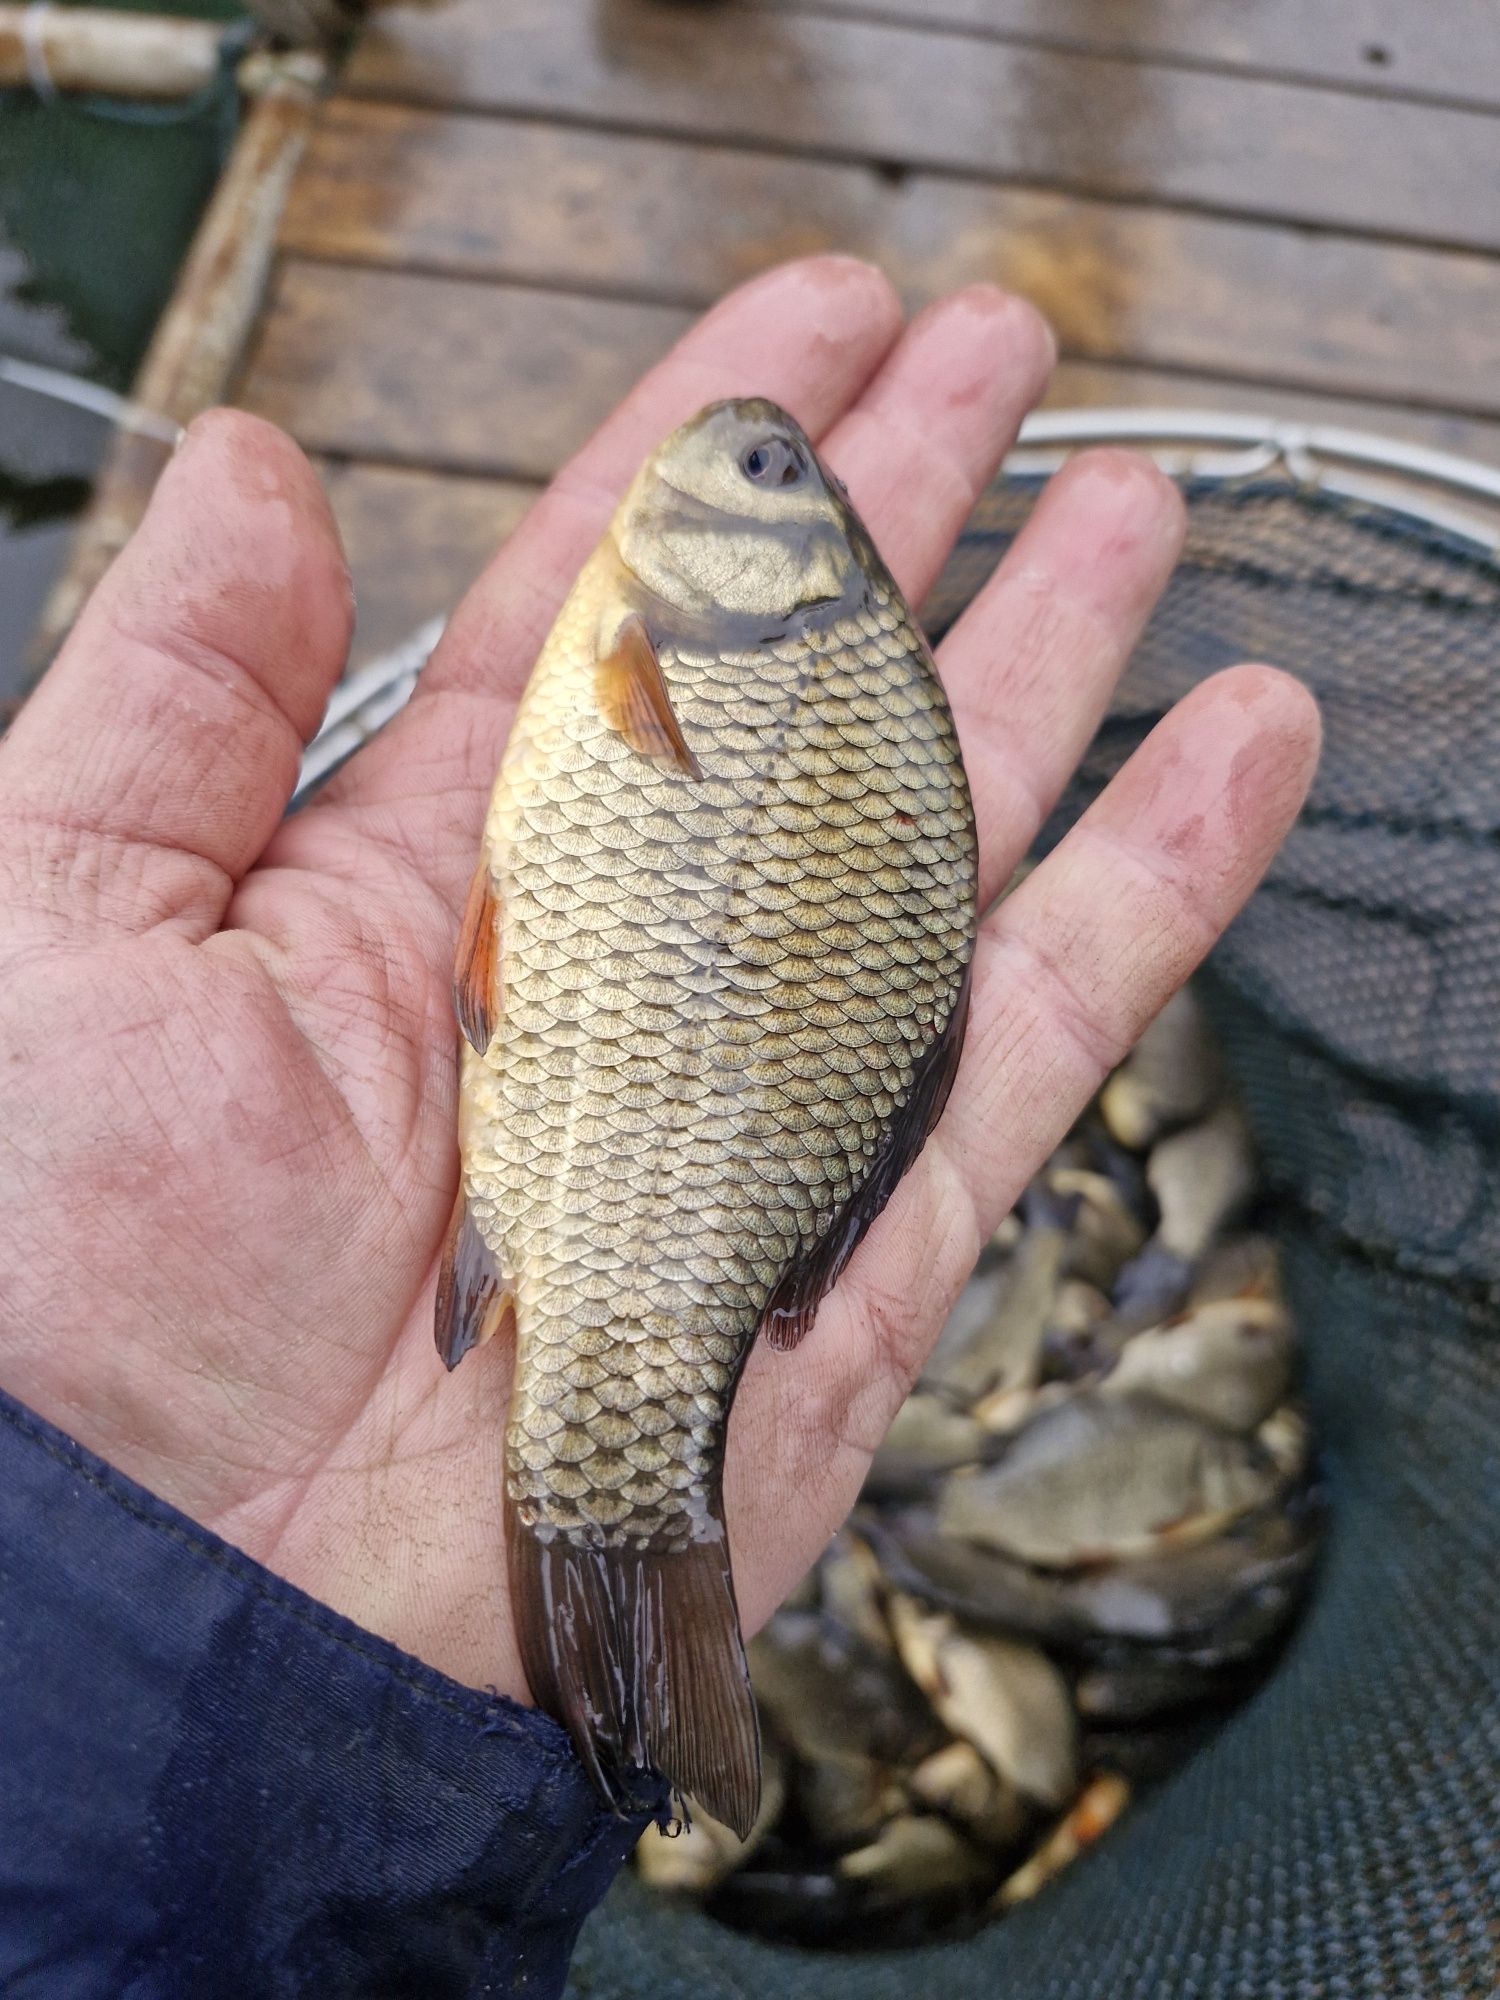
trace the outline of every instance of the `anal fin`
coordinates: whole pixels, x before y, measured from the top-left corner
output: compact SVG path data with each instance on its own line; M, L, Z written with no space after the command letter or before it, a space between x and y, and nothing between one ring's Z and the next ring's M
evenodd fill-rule
M504 1286L494 1258L474 1223L461 1184L449 1226L439 1272L435 1313L435 1339L438 1353L450 1372L469 1350L488 1341L509 1319L514 1332L514 1301Z
M453 980L453 996L456 1015L465 1036L478 1053L483 1054L488 1047L500 1014L498 929L499 913L487 857L482 854L469 888L460 928Z
M568 1727L583 1762L606 1803L622 1817L640 1806L631 1775L654 1770L743 1838L754 1824L760 1801L760 1738L722 1525L714 1518L711 1535L676 1549L586 1545L554 1532L544 1540L510 1509L509 1529L511 1598L525 1671L535 1701Z
M640 614L632 611L622 620L609 649L598 656L595 671L596 697L601 717L642 756L670 765L693 779L701 778L701 767L685 739L668 690L654 644Z

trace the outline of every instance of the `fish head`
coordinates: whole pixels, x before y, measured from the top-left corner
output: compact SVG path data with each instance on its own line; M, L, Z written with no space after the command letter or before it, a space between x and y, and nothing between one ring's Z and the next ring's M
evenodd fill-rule
M676 611L696 617L727 614L777 628L821 607L835 613L863 597L873 550L839 483L822 467L805 432L784 410L762 397L713 403L669 436L644 464L614 519L612 533L622 562L640 586Z

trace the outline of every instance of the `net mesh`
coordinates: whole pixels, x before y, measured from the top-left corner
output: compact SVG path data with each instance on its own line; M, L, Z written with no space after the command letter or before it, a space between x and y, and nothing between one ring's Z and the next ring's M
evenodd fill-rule
M1054 840L1179 695L1210 671L1245 657L1277 660L1318 693L1327 748L1306 812L1259 893L1215 953L1202 985L1249 1107L1271 1185L1334 1501L1331 1538L1312 1604L1276 1672L1181 1771L1040 1898L967 1943L904 1953L822 1957L729 1934L692 1909L663 1906L625 1879L584 1932L571 1987L578 2000L793 1996L874 2000L940 1992L1046 2000L1492 2000L1500 1989L1500 1069L1500 569L1462 542L1398 515L1267 480L1190 485L1188 551L1071 791L1044 838ZM979 585L1028 509L1034 489L1011 483L987 495L926 611L938 633Z

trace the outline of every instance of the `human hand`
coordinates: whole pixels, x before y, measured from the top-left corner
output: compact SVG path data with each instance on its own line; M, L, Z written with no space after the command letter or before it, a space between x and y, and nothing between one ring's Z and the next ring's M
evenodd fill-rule
M335 531L312 471L290 440L258 421L222 412L200 421L161 481L146 519L0 750L0 1382L115 1465L314 1595L455 1677L525 1697L507 1602L500 1456L509 1371L497 1341L450 1380L432 1348L432 1294L457 1174L451 957L486 801L516 698L564 593L646 451L709 399L755 392L787 405L820 443L909 598L918 603L1051 366L1049 336L1030 308L983 287L943 302L902 332L891 288L865 265L820 258L768 274L721 303L644 381L560 475L457 611L410 707L301 814L282 822L302 743L314 730L347 648L351 603ZM1299 808L1317 754L1317 713L1299 686L1266 668L1219 674L1179 704L1060 847L981 927L965 1056L943 1121L795 1354L753 1353L731 1421L725 1503L745 1629L761 1623L842 1518L980 1245L1110 1066L1202 956L1249 892ZM1095 451L1063 471L940 653L979 817L982 908L1006 880L1084 748L1181 544L1181 506L1171 483L1140 459Z

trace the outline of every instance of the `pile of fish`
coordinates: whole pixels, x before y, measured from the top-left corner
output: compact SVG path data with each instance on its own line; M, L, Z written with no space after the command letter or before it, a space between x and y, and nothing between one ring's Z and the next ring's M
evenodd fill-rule
M1322 1515L1306 1419L1294 1398L1295 1341L1270 1240L1254 1231L1257 1184L1248 1136L1193 995L1184 993L1158 1018L1032 1183L985 1251L874 1463L856 1510L801 1589L748 1648L765 1745L763 1809L746 1841L699 1813L672 1839L649 1830L636 1853L642 1878L665 1892L698 1895L726 1922L800 1944L889 1944L957 1936L1031 1895L1117 1819L1131 1797L1179 1763L1265 1670L1308 1587Z

